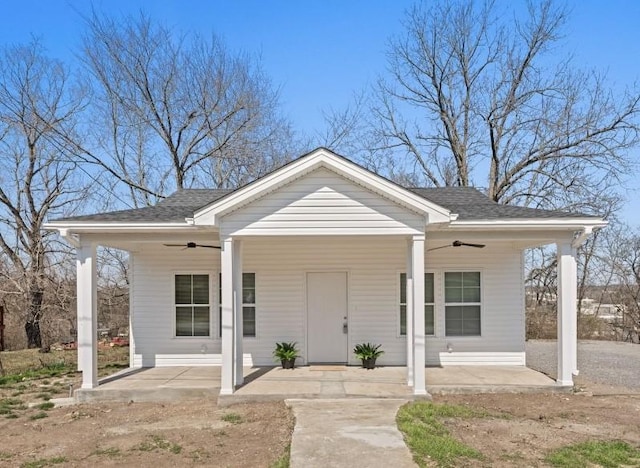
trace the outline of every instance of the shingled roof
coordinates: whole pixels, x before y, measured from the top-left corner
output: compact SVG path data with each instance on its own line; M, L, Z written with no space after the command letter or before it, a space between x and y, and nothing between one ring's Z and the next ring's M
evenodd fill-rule
M584 218L592 218L582 214L551 210L545 210L509 205L503 205L493 201L477 189L469 187L439 187L437 188L408 188L414 193L459 215L457 220L468 221L507 219L511 220L518 219ZM232 191L227 189L184 189L176 192L154 206L64 218L55 221L85 222L144 223L183 223L186 218L191 218L197 210L219 200Z
M192 217L196 210L226 195L231 190L219 189L185 189L176 192L154 206L77 216L54 220L54 221L85 222L142 223L184 223L186 217Z
M413 192L430 201L446 208L451 212L458 214L458 220L469 221L504 219L541 219L564 218L598 218L593 216L556 210L547 210L511 205L505 205L495 202L474 187L439 187L437 188L408 188Z

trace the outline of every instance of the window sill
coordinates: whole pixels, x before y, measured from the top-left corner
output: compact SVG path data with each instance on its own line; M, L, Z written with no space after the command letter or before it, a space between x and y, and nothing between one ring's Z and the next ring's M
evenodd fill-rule
M444 335L443 338L446 339L477 339L482 338L482 335Z
M181 340L199 340L214 341L218 339L219 338L214 338L210 336L173 336L172 339Z

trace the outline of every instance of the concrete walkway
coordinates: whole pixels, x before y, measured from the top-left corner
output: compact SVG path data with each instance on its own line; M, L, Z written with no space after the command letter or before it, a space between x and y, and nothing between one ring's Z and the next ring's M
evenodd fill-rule
M403 468L416 466L399 430L394 419L399 408L407 400L363 398L359 399L321 399L311 400L289 399L284 401L293 410L296 420L291 447L290 468L338 468L342 467L357 468L386 467Z

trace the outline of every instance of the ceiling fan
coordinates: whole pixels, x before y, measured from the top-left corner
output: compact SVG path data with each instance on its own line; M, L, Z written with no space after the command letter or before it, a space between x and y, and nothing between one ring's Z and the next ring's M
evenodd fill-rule
M221 247L220 246L210 245L198 244L194 242L188 242L185 244L163 244L164 246L171 247L183 247L182 251L183 250L188 249L193 249L197 247L206 248L217 249L221 249Z
M445 245L429 249L427 249L427 251L431 251L445 248L454 247L462 247L460 246L479 248L484 248L485 244L466 243L459 240L455 240L450 244Z

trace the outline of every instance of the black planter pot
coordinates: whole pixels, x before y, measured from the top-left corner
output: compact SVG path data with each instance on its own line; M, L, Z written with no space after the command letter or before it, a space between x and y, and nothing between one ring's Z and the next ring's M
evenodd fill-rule
M362 359L362 362L363 368L368 369L374 369L375 367L376 362L376 358L369 358L367 359Z
M295 365L295 358L291 359L285 359L281 360L282 368L285 369L294 369Z

